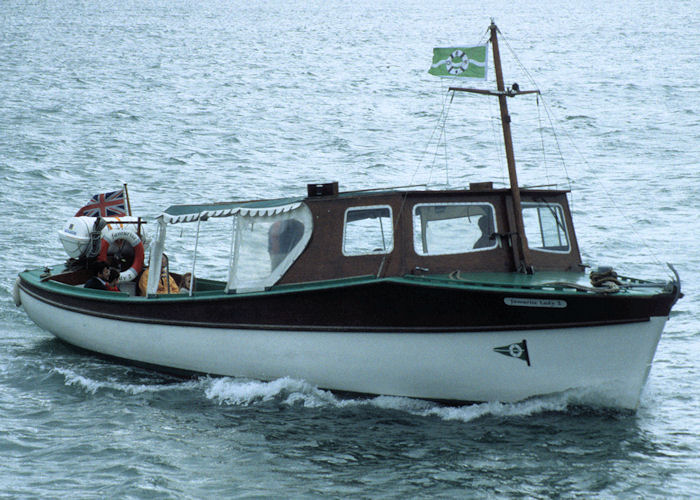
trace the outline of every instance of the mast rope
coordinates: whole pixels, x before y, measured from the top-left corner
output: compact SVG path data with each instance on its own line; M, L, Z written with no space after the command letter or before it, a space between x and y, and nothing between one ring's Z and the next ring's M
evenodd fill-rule
M616 202L614 197L606 190L604 185L593 172L595 171L575 143L570 135L564 131L567 138L573 149L585 165L587 170L592 173L594 178L600 189L606 196L616 211L622 218L625 223L625 227L629 228L636 238L636 241L640 242L646 253L653 263L660 265L664 265L650 249L639 233L635 230L634 225L628 216L619 206ZM572 184L573 182L569 175L566 162L563 155L558 135L554 126L553 113L543 95L539 94L542 98L542 102L556 146L566 177L569 191L573 194ZM521 62L501 31L497 29L506 46L518 65L525 74L530 82L535 88L539 88L527 69ZM571 209L574 210L574 198L572 195L571 200Z
M500 123L500 116L497 116L494 110L494 100L490 99L486 99L488 106L490 118L489 120L493 137L493 142L497 147L495 148L497 160L501 175L501 181L503 185L508 185L507 178L507 167L504 162L505 146L503 142L503 136L499 132L499 126L496 124Z
M565 174L567 180L568 188L571 192L572 188L572 182L571 178L568 173L567 165L563 155L558 137L553 121L549 106L543 96L540 94L542 101L543 107L549 123L552 134ZM572 209L573 207L573 198L572 200Z
M547 162L546 151L544 141L543 127L542 127L540 107L540 101L539 94L536 94L536 99L538 115L538 127L540 134L541 143L542 149L543 162L545 171L545 175L547 184L550 184L549 172L547 166Z
M442 129L445 126L443 118L445 114L447 99L450 94L446 92L443 99L442 108L439 116L424 149L418 164L411 177L409 184L414 184L414 180L418 174L418 171L424 166L423 162L432 143L435 133L442 124ZM434 168L435 158L437 155L437 147L439 147L439 138L438 141L432 165L430 167L427 183L429 183L432 176L432 169Z
M443 102L443 108L436 127L440 127L440 133L436 141L432 163L430 166L427 184L431 182L434 169L437 161L439 148L442 140L443 144L444 154L446 166L446 172L448 160L447 151L446 127L446 123L449 113L454 95L453 91L450 95L449 91L445 94L445 98ZM451 96L448 104L447 97ZM449 182L449 176L447 173L447 178Z
M442 131L441 136L443 140L443 144L445 164L446 186L449 186L449 165L447 149L446 123L451 106L454 96L454 91L445 112L442 127ZM437 150L436 155L437 157Z
M548 118L548 120L553 137L565 175L569 191L572 191L572 181L567 168L566 162L563 155L547 102L544 98L543 94L539 92L537 101L538 109L538 120L539 118L539 98L541 98L543 107ZM530 84L536 89L539 89L539 86L528 70L520 60L517 55L500 29L497 30L509 52L516 62L518 66L525 75ZM544 147L543 132L540 126L540 132L542 140L543 155L544 153ZM549 180L546 163L545 165L545 174ZM572 209L573 207L573 199L572 201Z

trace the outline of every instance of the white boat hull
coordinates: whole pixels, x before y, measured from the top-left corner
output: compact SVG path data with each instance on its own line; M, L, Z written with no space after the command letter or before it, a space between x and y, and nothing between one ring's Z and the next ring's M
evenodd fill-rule
M299 331L210 328L141 323L103 318L71 311L43 302L20 289L22 305L32 320L64 341L87 350L136 362L201 373L269 380L287 376L302 379L319 387L333 390L431 399L475 402L492 401L513 402L536 396L573 390L607 406L636 409L666 318L654 317L645 322L589 327L457 333L380 333ZM526 338L530 362L496 352L494 348L520 342Z

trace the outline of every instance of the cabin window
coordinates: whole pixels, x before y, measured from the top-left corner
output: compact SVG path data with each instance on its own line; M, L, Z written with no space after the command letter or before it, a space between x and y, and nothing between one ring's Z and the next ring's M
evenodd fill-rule
M342 253L346 256L352 256L378 254L389 254L394 248L392 210L390 206L368 206L347 209L345 213Z
M562 208L560 204L546 203L523 203L523 219L525 232L528 242L528 247L534 250L559 253L570 253L570 245Z
M439 203L434 204L416 204L413 210L414 248L417 254L425 256L455 254L488 250L498 247L499 243L496 233L495 211L493 205L486 203Z

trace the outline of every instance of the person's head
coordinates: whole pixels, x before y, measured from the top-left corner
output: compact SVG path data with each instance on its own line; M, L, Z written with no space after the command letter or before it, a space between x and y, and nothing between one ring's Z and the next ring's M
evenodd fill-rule
M188 272L188 273L183 274L180 286L184 288L190 289L191 287L191 278L192 274Z
M166 268L168 265L169 260L166 254L162 254L161 265L162 268Z
M110 272L108 281L111 285L116 286L118 282L118 280L120 276L120 272L113 268L109 270L111 271Z
M485 216L482 216L478 221L478 225L480 229L484 235L490 235L491 231L491 225L489 217Z
M108 282L110 270L108 263L104 261L97 261L93 266L94 275L103 280Z

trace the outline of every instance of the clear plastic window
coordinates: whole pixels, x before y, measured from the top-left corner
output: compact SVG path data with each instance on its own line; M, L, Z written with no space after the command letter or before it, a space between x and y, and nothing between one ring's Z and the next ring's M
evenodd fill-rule
M563 210L561 206L557 204L537 203L525 203L523 206L523 216L524 226L529 248L535 250L562 253L569 253L570 247L566 226L564 221Z
M312 218L308 208L303 205L296 210L271 216L256 214L236 216L232 246L229 282L229 288L239 291L259 290L276 283L301 253L310 239L312 228Z
M413 209L414 249L420 255L445 255L487 250L496 248L499 244L496 234L495 212L493 206L487 203L446 203L442 204L418 204Z
M348 209L345 214L345 219L343 237L343 255L352 256L374 254L386 254L391 252L394 247L392 209L388 206L372 206L370 207L361 207Z

